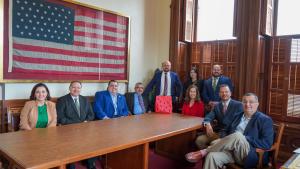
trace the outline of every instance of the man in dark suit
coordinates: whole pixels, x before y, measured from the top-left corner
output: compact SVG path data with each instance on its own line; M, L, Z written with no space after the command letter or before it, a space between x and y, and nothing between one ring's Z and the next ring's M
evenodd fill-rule
M66 125L68 124L85 122L94 120L95 115L87 98L84 97L80 95L81 89L82 89L82 85L80 81L72 81L69 87L70 93L66 95L59 98L58 98L56 106L57 111L58 123L58 124L62 125ZM87 165L88 169L95 169L95 165L94 164L95 160L96 159L92 158L87 160ZM70 169L75 169L75 165L74 164L70 164L66 167Z
M234 119L230 126L226 130L226 136L219 140L214 144L206 149L201 150L196 152L188 153L186 156L188 160L198 160L206 156L204 165L203 169L213 169L222 168L223 165L234 162L244 166L242 168L254 168L257 164L258 160L258 156L255 150L256 148L265 149L270 149L273 143L274 136L273 125L272 119L268 116L258 111L257 110L259 104L258 99L256 95L252 93L248 93L243 96L243 106L244 112L240 112ZM266 152L264 155L263 163L266 164L268 163L268 157Z
M178 99L180 96L182 92L182 84L178 76L175 72L170 71L171 69L171 65L170 61L164 61L162 64L162 69L163 71L156 73L151 81L150 81L145 90L145 95L148 96L148 95L153 89L155 86L155 96L161 95L166 96L172 96L173 110L174 111L176 112L178 110L174 110L176 101L178 101Z
M199 149L203 149L207 147L211 142L219 138L220 137L224 136L224 132L227 127L231 124L234 118L238 113L243 112L243 106L241 102L231 99L231 92L229 86L223 83L220 87L219 93L221 100L214 108L212 111L205 116L203 124L204 125L206 130L206 134L198 136L196 140L196 144ZM217 125L213 127L212 126L211 122L212 124L214 120L217 120Z
M225 84L227 84L232 92L233 90L233 86L231 81L230 78L227 77L222 75L221 65L213 65L212 73L212 77L207 80L205 80L203 88L203 92L202 95L204 103L207 104L213 109L213 108L221 99L219 95L220 85Z
M135 92L130 92L125 94L125 96L129 111L130 114L135 115L141 114L146 112L150 111L150 109L148 105L148 99L143 95L144 89L143 83L139 82L135 84Z
M118 82L114 80L110 80L112 81L109 81L108 86L106 91L102 91L96 92L95 97L94 106L93 106L95 114L98 119L106 119L119 117L128 115L128 110L125 97L122 95L118 93Z

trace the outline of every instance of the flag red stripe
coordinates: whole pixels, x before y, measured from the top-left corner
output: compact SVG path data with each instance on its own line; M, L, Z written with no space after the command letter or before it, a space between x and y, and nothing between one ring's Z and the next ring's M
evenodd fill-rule
M93 48L97 49L101 48L100 49L108 50L119 51L124 51L125 49L125 47L120 47L105 45L98 44L94 43L90 43L78 41L74 41L74 45L76 46L80 46Z
M122 33L122 34L126 34L127 30L125 29L115 28L103 25L92 23L81 21L75 21L74 24L74 26L81 27L85 27L90 28L97 29L97 31L102 30L113 32Z
M125 43L127 42L126 38L118 38L110 36L102 35L96 33L92 33L79 31L74 31L74 35L78 36L87 37L98 39L102 39L112 41L116 41Z
M37 80L45 80L45 76L47 76L47 80L79 80L77 79L83 80L81 79L88 80L109 80L113 79L118 80L122 80L126 79L126 76L125 75L121 76L117 75L119 77L114 76L110 76L101 74L94 75L76 74L77 75L71 74L55 74L55 76L53 76L53 73L45 73L41 72L31 71L30 72L26 70L13 69L14 73L12 74L8 74L6 75L7 79L26 79L26 80L35 78L33 79Z
M75 15L78 16L82 16L91 18L96 19L102 20L106 21L120 24L126 26L127 24L127 19L124 17L119 17L115 15L107 15L103 12L101 12L94 10L93 11L87 10L76 10L76 11Z
M32 58L29 56L23 56L13 55L15 61L18 61L26 63L36 63L40 64L57 65L67 66L84 67L94 67L99 68L97 67L104 68L117 68L115 69L121 68L125 68L125 65L123 64L114 64L96 63L80 62L70 61L60 60L50 59L38 58L40 59Z
M49 47L37 46L22 44L18 44L14 43L13 46L14 49L20 49L20 50L36 52L41 52L45 53L45 51L48 53L57 54L61 54L71 56L85 57L100 58L109 59L124 60L125 58L125 56L119 56L102 54L86 52L81 52L68 50L52 48Z
M43 73L54 74L58 75L61 74L67 74L72 75L76 74L77 77L78 73L80 75L84 75L97 76L95 77L99 76L103 76L118 77L124 77L124 73L98 73L82 72L71 72L57 71L41 70L43 71L33 69L29 69L15 68L14 66L13 70L14 72L18 72L33 73L41 73L45 74ZM99 78L102 79L102 78L103 77Z
M125 25L127 25L127 21L128 21L125 17L121 16L117 16L117 15L105 12L104 11L103 16L104 20L107 21L120 24Z

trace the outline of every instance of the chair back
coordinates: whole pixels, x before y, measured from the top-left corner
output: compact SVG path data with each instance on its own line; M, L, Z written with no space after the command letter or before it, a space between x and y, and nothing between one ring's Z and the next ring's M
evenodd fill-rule
M23 107L7 107L7 114L8 114L7 116L8 120L7 118L8 124L8 132L12 132L17 131L19 130L20 118L20 114Z
M274 124L276 136L273 144L271 149L272 149L274 154L273 155L272 159L270 160L272 160L272 164L276 169L277 167L277 162L279 151L280 146L283 134L284 129L285 127L285 123L281 122L280 124L279 122L279 125Z

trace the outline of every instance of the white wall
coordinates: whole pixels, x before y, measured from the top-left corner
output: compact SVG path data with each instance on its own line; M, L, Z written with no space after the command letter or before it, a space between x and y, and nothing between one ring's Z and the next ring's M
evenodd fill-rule
M117 12L130 17L131 21L131 31L130 58L129 63L130 67L129 72L129 91L133 91L134 84L138 81L141 81L147 84L153 75L153 71L161 65L161 62L169 58L169 46L170 12L170 7L171 0L108 0L78 0L76 1L95 6ZM2 91L6 100L13 99L21 99L29 97L32 86L36 83L7 83L5 86L5 91ZM68 83L46 83L49 87L51 95L54 97L62 96L68 92ZM95 92L99 90L105 90L108 84L104 83L83 83L83 87L82 94L88 96L94 95ZM120 92L123 93L126 91L126 84L120 84Z

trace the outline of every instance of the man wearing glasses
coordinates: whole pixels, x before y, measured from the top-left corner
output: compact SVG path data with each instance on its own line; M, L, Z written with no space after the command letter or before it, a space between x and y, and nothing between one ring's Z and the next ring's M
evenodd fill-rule
M224 164L231 163L237 163L241 165L245 168L254 168L257 164L258 160L258 156L254 149L258 148L265 149L270 149L273 143L273 135L274 135L272 119L268 116L257 110L259 104L258 99L256 95L252 93L248 93L243 96L243 106L244 112L243 112L236 116L236 117L226 131L228 135L220 139L211 146L210 145L207 149L203 149L199 151L189 153L186 155L186 159L191 162L195 162L204 157L206 157L203 169L213 169L222 168ZM264 154L264 164L267 164L268 162L267 154Z

